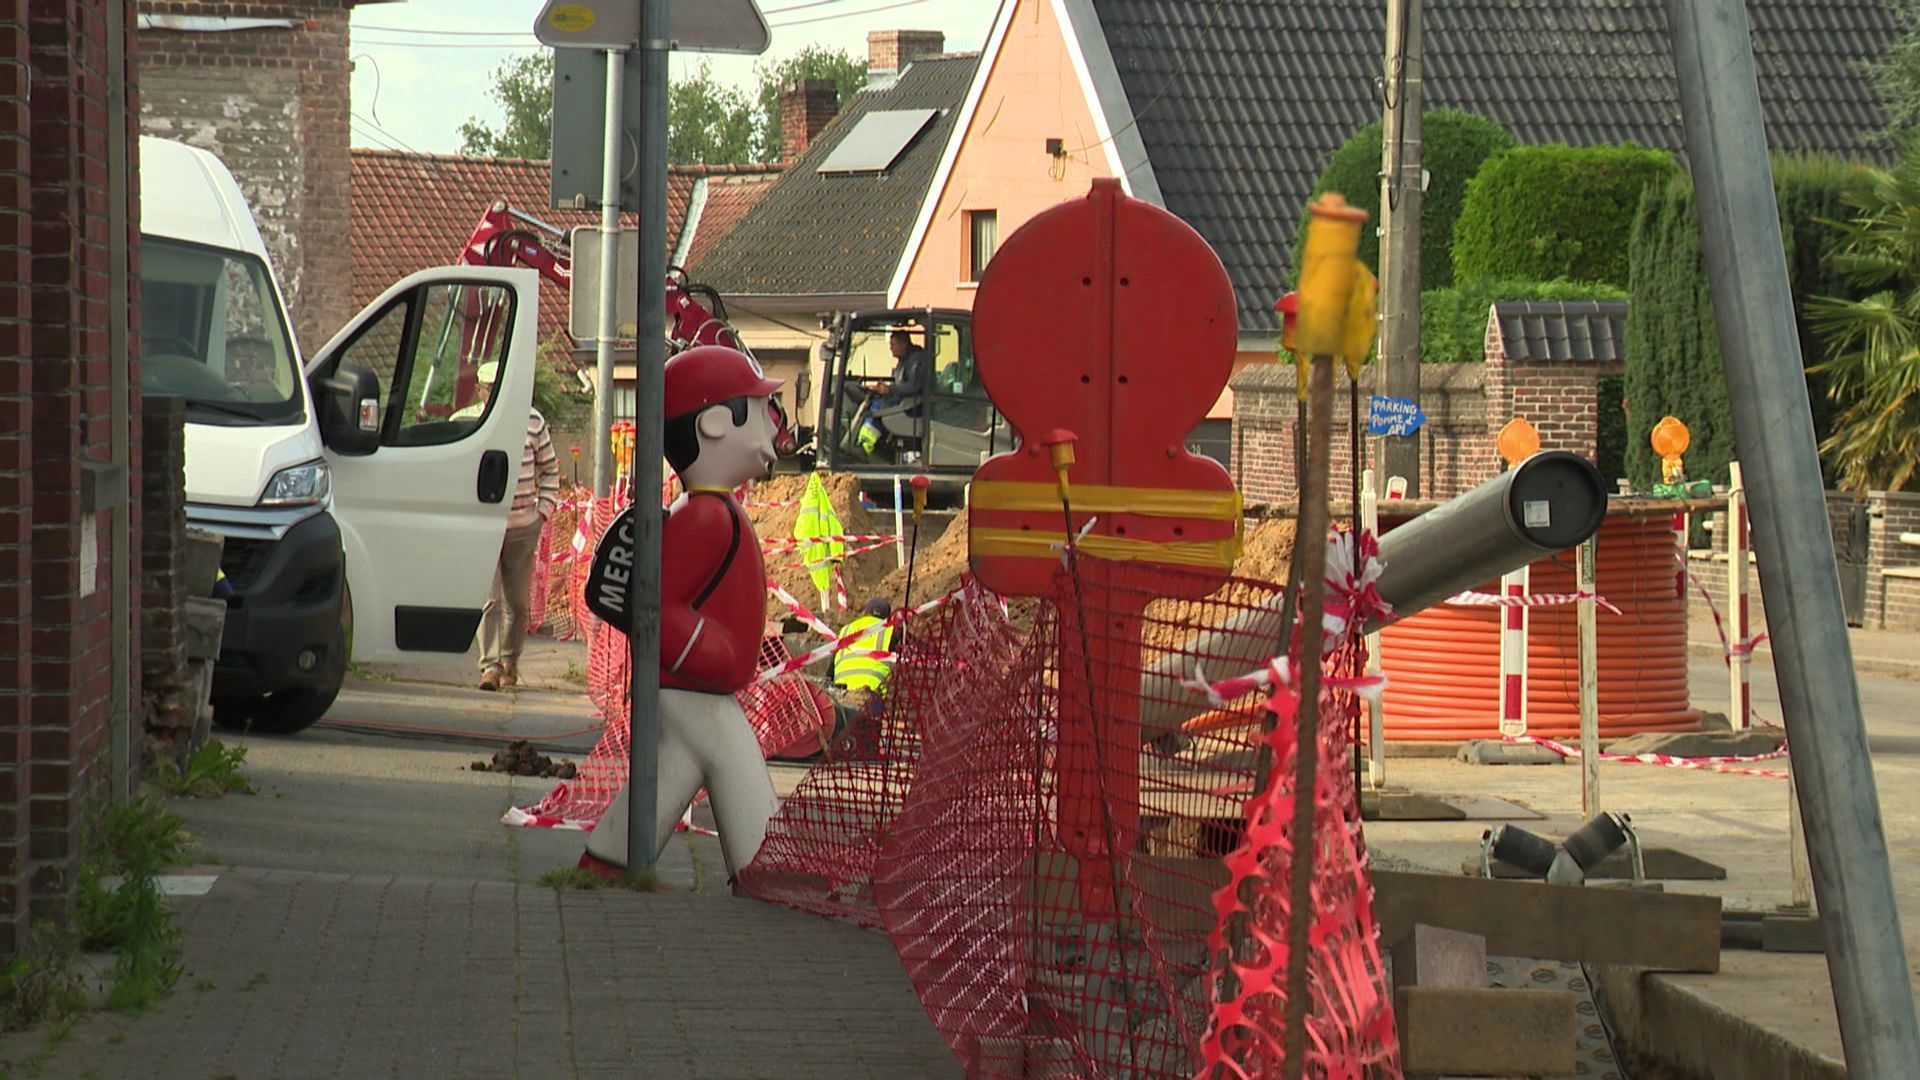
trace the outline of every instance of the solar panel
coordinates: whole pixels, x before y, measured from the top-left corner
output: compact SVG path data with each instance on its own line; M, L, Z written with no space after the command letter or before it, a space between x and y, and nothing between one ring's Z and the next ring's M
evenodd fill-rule
M820 174L884 173L939 112L933 108L871 112L864 115L817 169Z

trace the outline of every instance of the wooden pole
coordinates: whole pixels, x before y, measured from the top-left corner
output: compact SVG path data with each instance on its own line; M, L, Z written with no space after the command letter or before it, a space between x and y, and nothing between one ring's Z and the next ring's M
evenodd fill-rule
M1583 816L1590 820L1601 811L1599 772L1600 757L1597 691L1597 640L1596 581L1597 537L1590 537L1579 546L1577 553L1577 625L1578 629L1580 746L1582 755L1582 794Z

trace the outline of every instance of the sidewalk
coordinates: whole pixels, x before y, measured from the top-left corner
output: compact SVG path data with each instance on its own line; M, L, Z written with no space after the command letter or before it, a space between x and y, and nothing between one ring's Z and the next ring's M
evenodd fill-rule
M215 868L181 871L219 874L207 895L177 897L186 968L172 996L142 1017L91 1014L55 1044L43 1032L0 1037L0 1075L70 1078L310 1080L380 1077L541 1080L553 1078L932 1078L959 1075L959 1069L919 1004L886 937L751 900L691 895L567 891L490 881Z
M1855 671L1920 681L1920 633L1849 628L1848 633ZM1710 616L1695 616L1689 625L1689 645L1692 656L1724 659L1724 648ZM1757 664L1772 665L1771 641L1763 641L1752 652ZM1766 629L1756 618L1756 632Z

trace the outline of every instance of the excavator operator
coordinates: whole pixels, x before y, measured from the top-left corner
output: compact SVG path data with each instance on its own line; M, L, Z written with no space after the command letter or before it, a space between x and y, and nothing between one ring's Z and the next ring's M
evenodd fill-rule
M880 417L888 411L910 402L926 392L930 363L927 351L914 343L912 336L907 330L894 330L889 337L889 349L896 362L888 382L872 388L858 436L861 452L872 455L884 432ZM919 417L922 407L915 401L905 412L908 417Z

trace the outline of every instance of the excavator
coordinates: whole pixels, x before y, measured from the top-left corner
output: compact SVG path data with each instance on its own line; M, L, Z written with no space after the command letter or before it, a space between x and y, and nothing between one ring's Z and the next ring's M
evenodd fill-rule
M565 231L498 200L488 208L462 248L456 262L466 265L533 268L546 280L564 289L571 283L570 253ZM690 281L682 268L669 266L664 297L668 356L700 345L723 344L753 354L729 322L723 300L713 288ZM468 311L462 357L487 356L495 335L504 329L484 311ZM783 459L797 459L801 445L776 397L769 402L776 422L775 449ZM462 362L455 398L471 399L475 365ZM470 297L469 306L482 301Z

